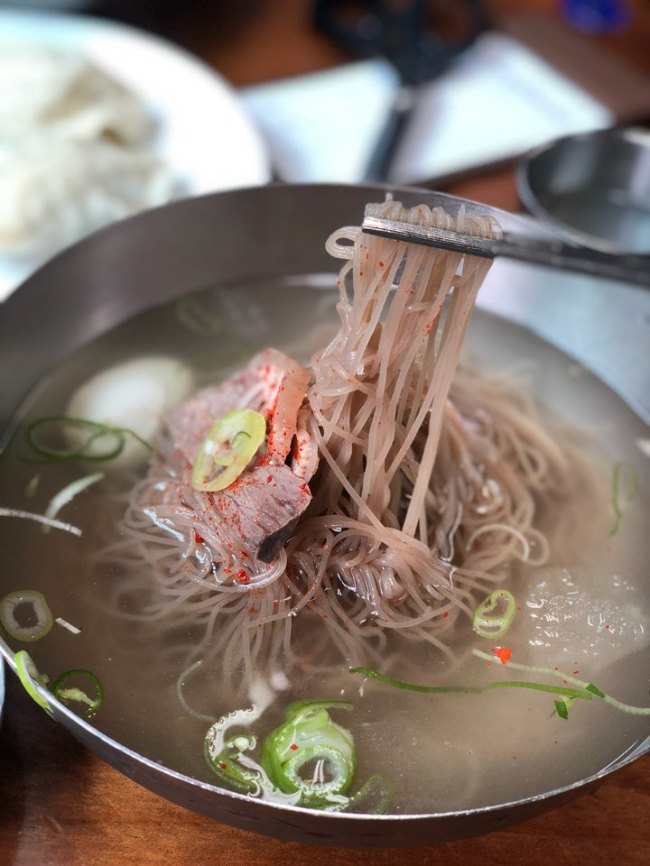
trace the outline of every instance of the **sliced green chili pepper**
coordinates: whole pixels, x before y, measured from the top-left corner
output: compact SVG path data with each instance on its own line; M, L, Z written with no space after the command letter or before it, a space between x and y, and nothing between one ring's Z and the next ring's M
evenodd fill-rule
M472 625L474 630L479 636L489 639L502 637L508 630L514 618L516 609L516 602L514 596L508 591L501 588L492 592L474 611ZM505 603L505 611L498 613L494 612Z
M30 642L41 639L48 634L53 624L53 617L44 595L36 590L18 590L5 595L0 602L0 622L5 631L12 637L23 642ZM16 614L22 609L27 614L20 617Z
M261 764L269 777L280 790L286 793L299 792L301 805L320 807L336 803L338 798L347 801L346 793L352 785L356 768L356 752L352 734L346 729L332 721L327 710L333 707L351 709L350 703L318 701L293 704L286 710L285 722L269 734L264 743L262 751Z
M16 666L16 671L21 683L31 698L42 708L52 716L52 710L50 705L46 698L37 691L36 686L44 687L47 682L47 677L40 674L28 652L23 650L16 653L14 659Z
M234 789L268 801L341 811L361 803L374 813L384 811L391 796L391 786L382 776L375 775L351 798L347 793L352 784L356 768L356 752L352 733L331 720L327 709L352 709L351 704L345 701L306 701L292 704L286 711L284 723L270 732L263 743L260 764L250 754L256 749L256 737L247 733L224 738L227 730L234 726L248 726L259 718L261 712L255 707L235 711L223 717L211 726L206 735L204 747L207 762L220 779Z
M239 759L244 752L253 750L256 745L256 737L239 734L226 739L223 750L214 758L210 751L208 738L205 742L205 756L211 768L220 779L236 790L245 793L255 793L260 787L260 775L257 771L246 768L239 763Z
M58 677L54 683L52 690L55 697L66 704L73 703L83 704L86 708L80 716L85 719L90 719L96 714L103 704L104 694L102 685L98 677L90 671L82 669L74 669L65 672ZM84 678L89 680L95 693L94 697L90 697L86 692L77 687L66 687L66 682L73 678Z
M266 421L262 414L249 409L231 410L214 422L201 444L194 462L192 474L192 485L196 490L214 492L227 488L239 477L264 441L266 433Z

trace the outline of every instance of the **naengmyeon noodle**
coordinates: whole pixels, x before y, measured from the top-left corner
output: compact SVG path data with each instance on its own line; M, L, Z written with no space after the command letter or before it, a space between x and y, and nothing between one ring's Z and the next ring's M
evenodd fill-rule
M518 562L543 563L549 546L539 527L541 517L561 497L568 468L565 454L539 419L530 399L502 383L457 367L466 327L489 261L442 250L369 236L356 227L334 232L326 246L331 254L345 261L338 280L340 329L331 343L313 358L307 399L309 432L319 447L320 467L311 484L314 499L287 543L270 564L245 562L252 579L244 585L225 578L214 563L232 562L233 553L219 548L206 496L187 485L171 442L163 441L145 479L135 486L124 520L121 539L102 552L101 559L118 567L123 579L116 584L118 595L148 588L146 601L133 617L186 637L187 661L218 659L220 668L237 678L257 670L288 673L299 658L303 666L333 658L332 647L350 663L375 658L395 636L432 643L444 653L460 621L469 632L471 612L484 595L507 579ZM456 217L422 206L406 211L398 201L371 206L378 215L489 236L500 231L492 221L460 211ZM257 408L255 388L235 408Z

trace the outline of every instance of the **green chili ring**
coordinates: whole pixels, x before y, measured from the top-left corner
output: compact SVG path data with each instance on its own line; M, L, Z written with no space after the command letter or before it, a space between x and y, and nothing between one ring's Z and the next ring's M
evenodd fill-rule
M508 590L498 589L490 593L484 601L476 607L473 615L472 628L481 637L488 639L500 638L507 632L514 619L516 610L516 602L514 596ZM501 613L494 613L501 602L505 604L505 610Z
M46 698L37 691L36 686L44 687L47 681L46 677L40 674L28 652L23 650L16 653L14 659L16 667L16 672L22 685L30 697L43 709L52 716L52 710L50 705Z
M211 755L207 736L204 745L205 757L209 766L219 779L241 792L251 794L256 792L261 787L261 777L259 773L238 765L237 760L244 751L252 751L256 745L256 737L239 734L229 738L225 743L222 751L215 757Z
M285 722L270 733L264 742L262 750L261 765L275 786L287 794L300 793L300 804L314 807L334 805L339 798L343 800L352 783L356 772L356 752L353 737L349 731L331 720L327 708L349 709L351 704L341 701L308 701L292 704L285 712ZM314 764L312 780L299 775L299 770L309 764ZM325 780L325 769L330 778Z
M83 669L73 669L63 673L55 680L52 691L56 698L67 705L71 702L85 704L88 708L80 714L83 719L87 720L93 717L103 705L104 695L103 687L98 677L90 671ZM86 692L76 687L66 688L64 683L73 676L88 678L95 691L95 697L91 699Z
M0 623L6 632L12 637L23 642L33 642L46 636L52 628L53 622L53 617L44 595L36 590L18 590L5 595L0 601ZM31 605L36 622L32 625L24 626L17 620L15 613L16 609L24 605Z
M192 487L198 491L215 492L225 489L233 483L247 467L264 441L266 434L266 420L261 413L248 409L231 410L215 421L201 443L194 461L191 479Z

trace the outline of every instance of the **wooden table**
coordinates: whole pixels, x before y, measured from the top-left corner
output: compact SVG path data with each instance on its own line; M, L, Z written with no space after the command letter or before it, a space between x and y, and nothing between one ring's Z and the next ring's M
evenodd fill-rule
M47 717L30 700L11 675L0 742L0 866L93 866L173 864L200 866L227 864L295 866L330 864L418 864L450 864L570 866L577 864L650 864L650 755L608 778L600 787L563 807L509 829L482 837L424 849L377 850L325 849L266 839L198 817L144 790L103 763ZM167 23L176 38L221 70L236 86L330 66L345 59L339 50L308 27L308 3L301 0L268 0L258 3L249 1L236 4L213 3L213 12L187 4L195 12ZM600 37L598 42L646 72L650 71L650 5L642 0L631 4L638 14L634 29L618 36ZM512 170L508 167L456 182L449 187L454 192L504 207L516 207ZM498 16L523 7L552 14L556 4L550 0L531 0L525 3L494 0L486 5ZM238 13L241 6L256 13L248 22ZM217 16L229 8L232 20Z

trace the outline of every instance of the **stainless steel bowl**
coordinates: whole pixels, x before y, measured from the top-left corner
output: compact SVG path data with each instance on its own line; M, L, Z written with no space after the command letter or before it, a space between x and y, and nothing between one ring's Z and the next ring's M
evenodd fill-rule
M14 409L36 381L40 380L61 358L139 312L216 281L232 285L269 278L333 274L332 262L324 250L324 237L341 225L358 223L366 202L383 198L386 188L330 186L272 186L213 195L180 202L120 223L85 240L53 259L0 307L0 441L9 434ZM141 785L187 808L235 826L285 839L309 843L377 847L436 843L488 832L554 807L594 785L606 775L650 750L650 738L596 773L558 789L483 808L431 814L369 816L352 814L334 814L262 803L174 771L114 740L52 699L54 718L90 749ZM622 363L614 369L614 383L633 405L648 394L640 380L628 392L623 378L633 365L629 361L647 341L650 318L638 312L648 308L649 292L514 263L495 263L484 291L484 306L538 331L547 339L572 350L582 360L580 349L592 347L597 329L614 328L613 337L620 336L621 320L599 314L609 306L612 291L618 292L618 305L638 329L621 341ZM594 316L586 322L590 339L577 343L561 329L591 306ZM427 192L399 191L400 198L410 205L427 199ZM0 637L0 651L14 668L12 649ZM602 357L609 335L600 333L596 361ZM614 399L615 410L634 416L620 401ZM528 331L522 332L524 344L535 341Z
M639 129L612 129L565 137L537 148L522 159L518 167L518 189L521 202L529 212L549 223L565 237L607 252L626 254L650 254L650 132Z

